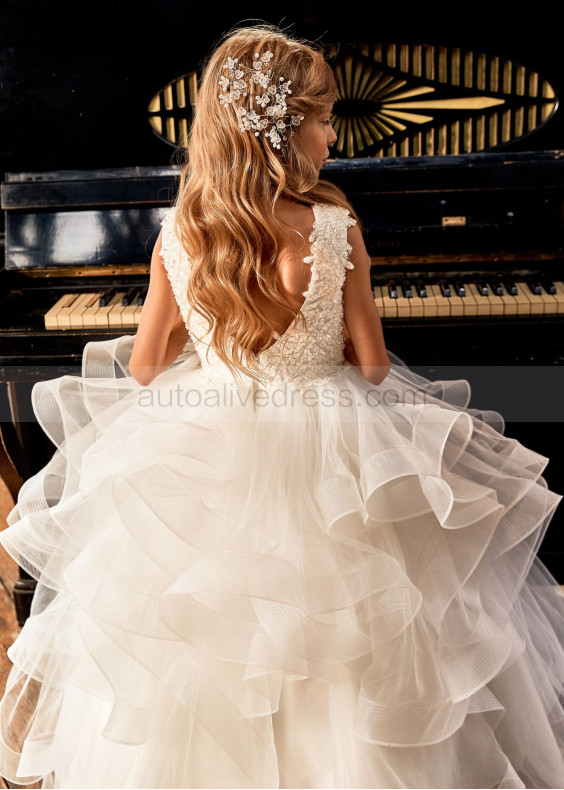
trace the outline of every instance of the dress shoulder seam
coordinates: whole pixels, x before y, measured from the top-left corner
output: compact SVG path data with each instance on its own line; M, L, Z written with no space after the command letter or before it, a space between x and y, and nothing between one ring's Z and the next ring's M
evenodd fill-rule
M342 244L342 248L340 252L345 268L350 269L354 269L354 264L351 262L349 257L352 250L352 246L348 241L348 228L357 224L357 220L352 216L349 209L345 207L340 207L341 211L341 216L343 221Z

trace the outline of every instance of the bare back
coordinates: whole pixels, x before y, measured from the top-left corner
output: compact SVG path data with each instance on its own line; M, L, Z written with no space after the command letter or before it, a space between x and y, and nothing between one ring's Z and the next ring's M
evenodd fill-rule
M253 291L256 303L268 318L272 329L281 334L287 329L304 302L303 294L308 288L311 275L311 267L302 260L310 253L309 237L313 229L314 215L311 207L285 200L279 200L275 212L278 218L287 223L293 230L288 230L284 238L279 239L279 249L276 263L282 295L289 301L294 310L293 315L280 306L274 305L255 287ZM301 232L302 239L295 231ZM265 332L264 341L268 339Z

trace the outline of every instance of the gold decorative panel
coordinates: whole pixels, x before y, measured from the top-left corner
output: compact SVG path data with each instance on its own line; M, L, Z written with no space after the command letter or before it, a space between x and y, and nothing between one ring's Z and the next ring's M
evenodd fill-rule
M152 97L148 107L150 125L157 135L166 142L175 146L185 144L188 128L192 115L192 108L195 103L197 92L197 86L199 75L197 71L192 71L177 78L166 85Z
M338 140L330 151L333 157L346 158L460 154L497 149L530 134L545 124L559 106L553 87L535 71L506 59L460 48L431 45L357 43L353 44L327 44L325 55L336 75L339 91L332 118ZM149 105L149 121L154 131L165 141L175 146L185 141L197 90L198 72L191 71L168 84L154 96Z

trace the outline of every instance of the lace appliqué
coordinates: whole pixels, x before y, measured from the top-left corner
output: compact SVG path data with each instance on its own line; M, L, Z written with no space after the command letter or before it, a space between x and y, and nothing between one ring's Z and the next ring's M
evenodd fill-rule
M297 315L282 336L275 332L275 343L257 356L259 371L269 380L257 385L265 388L282 383L298 388L327 381L340 375L346 362L344 355L342 290L347 269L355 268L349 257L352 248L347 239L347 228L357 223L346 208L316 203L313 207L315 219L309 239L311 245L310 254L302 260L312 266L309 288L303 293L304 301L300 310L306 321L305 327ZM224 382L236 386L233 374L217 356L210 344L202 340L208 332L208 319L191 309L186 296L190 267L189 261L175 232L173 207L162 222L163 230L161 255L176 300L202 364L200 374L209 381L215 383ZM246 375L250 382L255 381Z
M271 381L304 386L322 383L340 375L345 361L344 355L342 290L346 268L354 268L348 257L352 248L347 239L347 228L356 223L347 210L340 207L317 203L313 208L316 218L309 238L312 253L304 258L305 263L311 264L312 268L309 289L304 293L305 301L300 311L304 314L307 323L305 328L295 320L274 345L259 355L259 364L261 371L270 377Z

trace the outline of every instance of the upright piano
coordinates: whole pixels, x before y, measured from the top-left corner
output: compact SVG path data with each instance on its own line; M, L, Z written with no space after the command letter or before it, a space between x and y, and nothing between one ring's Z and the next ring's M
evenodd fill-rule
M561 366L564 361L564 150L420 157L346 159L329 161L320 176L342 187L361 218L366 246L372 260L372 287L383 323L387 347L426 376L444 366L484 365ZM7 174L1 186L1 206L5 213L5 263L0 275L0 473L15 498L22 481L46 464L54 449L32 418L30 394L34 381L79 372L84 345L91 339L107 339L135 332L149 281L150 257L162 217L175 194L180 169L172 166ZM15 595L20 622L25 621L35 582L23 573ZM543 559L563 584L562 545L556 545ZM442 378L456 378L447 369Z

